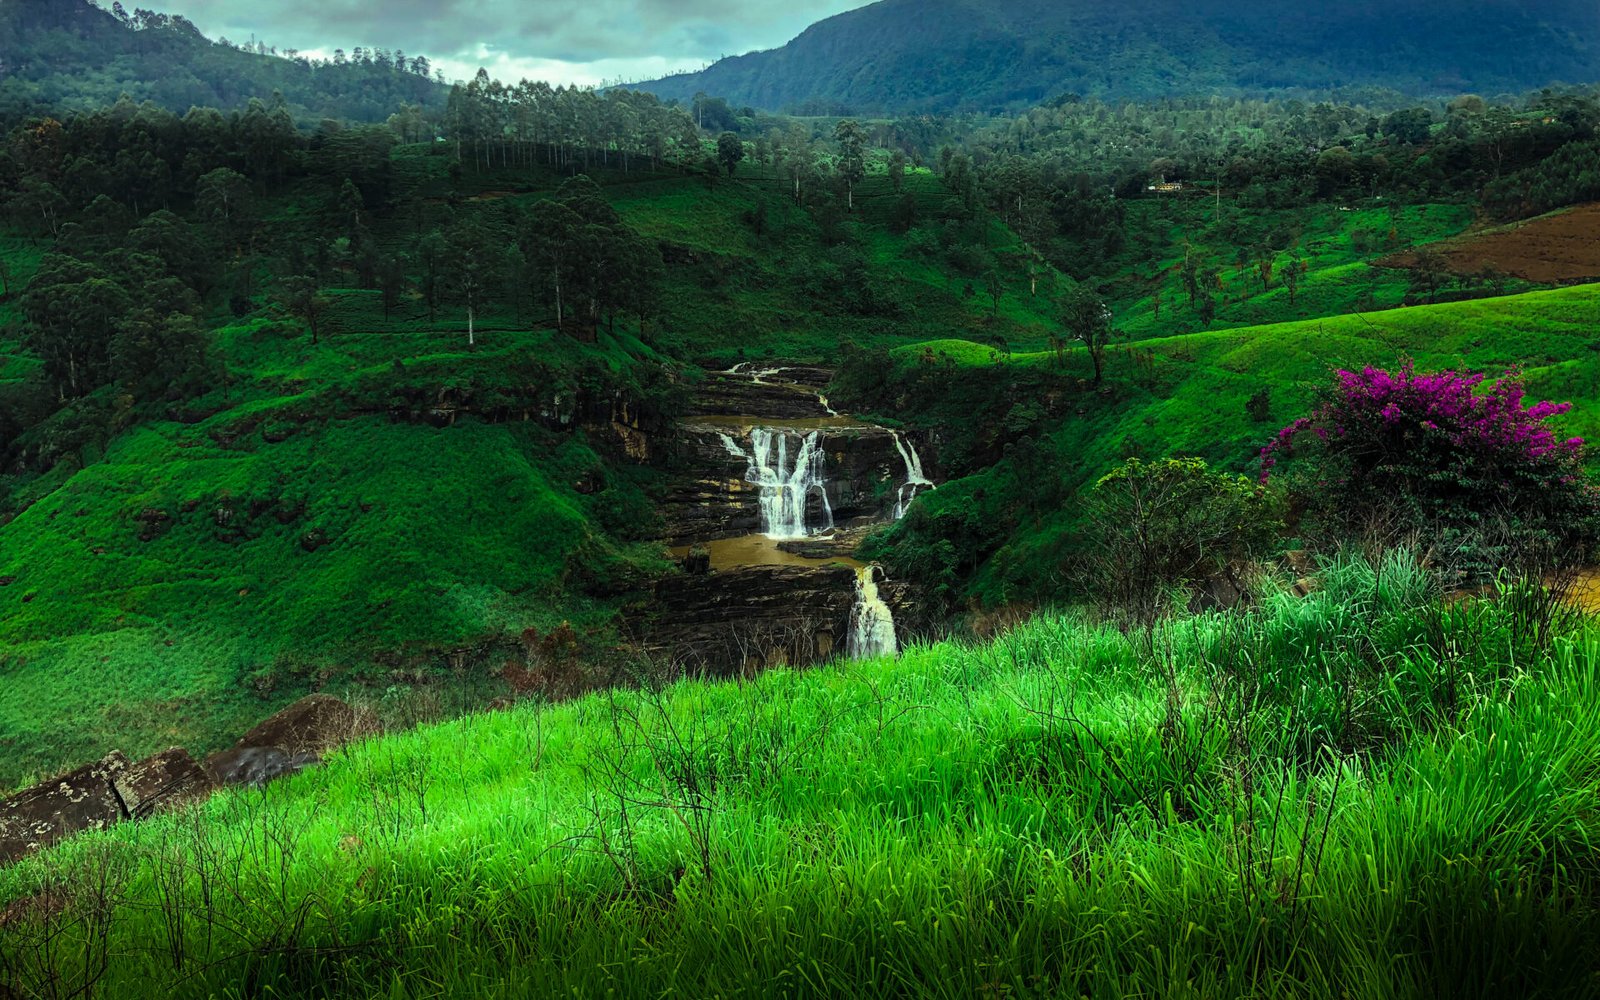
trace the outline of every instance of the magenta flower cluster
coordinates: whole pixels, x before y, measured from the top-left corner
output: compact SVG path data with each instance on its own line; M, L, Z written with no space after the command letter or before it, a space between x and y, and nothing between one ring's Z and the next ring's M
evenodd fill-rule
M1297 436L1310 429L1321 440L1380 447L1386 442L1411 446L1432 443L1489 456L1526 460L1575 455L1583 444L1582 438L1559 439L1543 422L1569 410L1572 404L1543 402L1524 407L1524 388L1513 373L1484 387L1485 375L1452 371L1418 373L1408 361L1396 373L1367 365L1359 372L1338 370L1333 394L1309 416L1290 423L1260 450L1262 483L1267 481L1281 454L1291 454Z

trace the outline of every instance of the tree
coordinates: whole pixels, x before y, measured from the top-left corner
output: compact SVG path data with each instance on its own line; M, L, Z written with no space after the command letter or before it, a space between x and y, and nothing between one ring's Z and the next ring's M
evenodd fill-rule
M198 179L195 190L195 209L200 217L213 225L225 244L231 247L238 246L255 223L256 215L253 193L249 181L241 174L229 168L217 168Z
M1230 575L1234 566L1271 547L1280 524L1276 499L1243 476L1213 472L1200 459L1169 459L1148 464L1132 458L1096 483L1086 502L1091 548L1084 562L1084 586L1107 610L1131 617L1136 623L1148 624L1163 614L1172 589Z
M406 273L405 262L402 258L392 255L385 255L378 260L376 268L376 278L384 311L385 322L389 319L392 311L398 303L406 285Z
M319 342L321 320L330 303L322 294L315 278L307 275L292 275L281 280L278 301L288 312L306 323L314 345Z
M1004 283L998 268L990 267L984 275L985 289L991 300L992 305L991 312L991 317L997 317L999 305L1004 292Z
M475 321L477 312L485 305L497 280L502 261L497 247L483 228L474 222L465 222L454 227L448 236L445 278L447 290L451 297L465 306L468 320L468 346L475 346Z
M443 276L446 264L447 247L443 236L436 230L430 232L417 242L416 259L420 272L419 290L427 308L430 324L435 322L437 309L443 297Z
M865 178L865 161L866 133L855 119L844 119L838 123L835 129L835 138L840 148L838 167L839 175L845 182L847 190L847 209L853 213L853 187Z
M1408 361L1395 371L1372 367L1338 371L1309 414L1284 427L1261 451L1261 480L1286 471L1291 491L1322 528L1342 537L1357 531L1399 539L1420 533L1434 552L1464 557L1463 567L1472 573L1515 562L1505 556L1531 552L1543 558L1583 560L1591 554L1600 520L1600 496L1583 470L1582 439L1560 437L1547 423L1572 407L1547 401L1525 406L1525 389L1515 374L1490 383L1483 374L1455 370L1420 372ZM1286 469L1278 469L1284 459L1294 460Z
M205 374L207 333L194 316L183 313L160 314L153 310L143 308L121 322L112 345L112 366L117 378L130 392L162 395L188 382L202 382L193 387L203 392L206 387L200 378Z
M887 170L889 179L893 190L897 195L903 191L907 161L905 154L897 149L892 155L889 161Z
M534 206L522 235L524 250L538 285L546 292L555 312L556 325L560 329L565 319L564 294L572 268L571 261L577 237L583 226L583 221L574 210L557 200L543 200Z
M718 136L716 157L718 161L730 177L734 175L737 164L745 158L745 151L743 142L736 134L730 131L724 131Z
M4 301L10 299L10 288L9 283L12 275L11 266L9 260L0 256L0 301Z
M1075 339L1087 348L1094 370L1093 382L1098 385L1102 381L1104 352L1113 334L1111 313L1102 300L1088 287L1080 283L1073 283L1063 292L1059 302L1059 313L1062 326L1071 339Z
M1308 267L1306 262L1298 258L1291 258L1281 271L1281 275L1284 286L1288 294L1291 306L1295 305L1300 279L1307 273Z
M1449 271L1449 263L1442 253L1426 247L1415 252L1412 273L1411 287L1413 291L1426 294L1429 304L1436 302L1437 293Z
M1420 145L1428 141L1433 123L1433 115L1428 109L1419 107L1395 111L1384 118L1382 126L1383 134L1397 143L1412 146Z

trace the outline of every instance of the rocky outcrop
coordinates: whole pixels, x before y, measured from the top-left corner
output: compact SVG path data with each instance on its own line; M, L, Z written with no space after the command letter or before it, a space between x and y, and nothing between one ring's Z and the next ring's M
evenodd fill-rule
M125 819L126 813L113 782L130 764L122 753L114 751L100 760L35 786L0 804L0 862L10 862L80 831L104 828Z
M208 775L217 785L261 786L284 777L291 776L321 761L318 755L307 751L291 752L276 746L261 747L238 747L216 753L207 758L205 767Z
M298 701L254 727L230 748L210 755L205 761L205 770L215 784L259 786L296 773L320 762L322 755L357 738L377 732L375 721L339 699L323 694L312 694Z
M170 748L128 767L112 779L112 785L120 800L127 818L142 819L160 810L203 797L213 790L214 782L204 768L183 748Z
M704 575L672 577L657 585L654 620L647 626L646 646L657 656L686 671L723 674L757 670L776 665L813 663L843 648L854 591L854 570L847 566L829 565L814 568L799 566L749 566Z
M843 655L856 599L856 570L848 565L828 564L816 566L748 566L700 575L681 575L660 582L655 593L655 613L645 627L645 647L658 657L687 672L720 675L746 673L777 666L802 666ZM899 620L918 621L918 610L906 585L883 582L879 589Z
M251 729L235 744L235 748L258 747L279 747L295 752L325 753L357 738L375 731L374 721L336 697L318 693L302 698Z
M830 415L817 394L832 376L823 369L787 368L771 372L746 374L730 373L711 373L695 388L686 415L691 419L696 416L755 416L771 420L798 420L823 418ZM795 373L814 373L811 382L795 378Z
M231 748L208 757L202 766L183 748L171 748L132 764L116 750L101 759L24 791L0 803L0 863L11 862L73 834L147 816L203 798L222 785L260 785L297 772L320 761L322 755L347 742L377 730L371 718L336 698L316 693L297 702L252 729Z
M661 503L667 544L679 545L760 532L759 488L746 480L748 462L729 451L720 437L727 434L740 448L748 447L749 427L695 422L691 417L679 430L680 464L696 473L676 478ZM887 521L891 517L908 472L892 431L869 424L818 428L822 441L827 496L835 525ZM805 428L785 432L799 439L812 432ZM820 519L808 517L808 523L820 523ZM811 500L820 508L820 496Z

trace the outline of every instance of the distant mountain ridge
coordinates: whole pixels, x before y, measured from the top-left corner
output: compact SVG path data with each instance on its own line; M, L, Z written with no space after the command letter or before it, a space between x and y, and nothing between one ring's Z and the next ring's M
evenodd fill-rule
M303 120L324 117L377 122L398 110L401 102L442 106L447 89L431 76L426 59L396 64L392 54L361 51L363 56L337 65L263 54L208 39L187 18L137 9L131 17L119 5L106 11L85 0L0 0L0 116L68 109L87 109L112 104L125 92L136 102L150 101L181 115L193 106L240 110L253 98L267 99L280 92L295 116Z
M1127 98L1229 94L1323 93L1378 88L1418 95L1457 93L1518 93L1554 84L1600 81L1600 3L1590 0L1365 0L1323 5L1241 3L1235 0L883 0L817 23L782 48L723 59L702 71L633 85L666 98L690 99L698 92L769 110L875 113L997 109L1031 104L1064 93Z

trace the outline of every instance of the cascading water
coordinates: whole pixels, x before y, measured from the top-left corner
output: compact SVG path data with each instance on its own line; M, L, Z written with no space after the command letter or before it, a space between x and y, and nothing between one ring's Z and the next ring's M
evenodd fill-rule
M765 428L753 428L750 432L750 447L747 451L727 433L719 434L726 451L747 461L746 481L759 486L762 532L773 539L796 539L833 530L833 516L826 490L824 455L819 432L811 432L803 437ZM812 529L806 524L807 500L814 489L820 494L823 523ZM790 462L790 441L798 443Z
M851 613L851 623L846 652L849 659L863 659L897 655L898 647L891 609L880 596L876 579L877 567L870 565L857 569L856 600Z
M923 471L920 457L911 443L904 440L896 431L893 436L895 446L906 467L906 481L899 489L893 518L897 520L903 518L911 503L922 488L933 488L933 483L927 479Z

